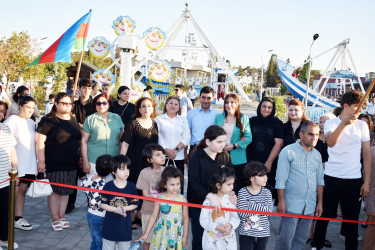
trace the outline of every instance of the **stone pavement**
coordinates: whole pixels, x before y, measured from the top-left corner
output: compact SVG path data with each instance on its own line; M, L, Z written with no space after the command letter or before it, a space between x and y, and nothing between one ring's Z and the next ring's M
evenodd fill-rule
M26 199L24 213L23 217L29 221L35 228L31 231L23 231L15 228L15 240L18 244L21 250L35 250L68 249L85 250L90 248L91 238L86 220L87 208L86 201L87 203L86 195L79 189L77 198L76 207L71 213L66 216L71 225L69 229L65 229L62 231L56 232L52 230L50 216L48 210L46 197L33 199L28 197ZM341 223L337 222L330 222L327 232L327 239L330 240L333 246L332 249L340 250L345 249L344 242L338 237ZM271 227L271 235L268 242L267 249L274 249L280 221L280 217L270 217ZM141 236L141 230L139 226L137 230L133 230L132 239L134 240ZM188 243L188 249L191 249L191 232L189 232ZM362 237L365 231L359 224L359 233ZM362 209L360 219L364 219L365 213ZM312 249L308 243L303 249ZM364 241L359 241L360 250ZM185 194L186 192L186 184L185 186Z

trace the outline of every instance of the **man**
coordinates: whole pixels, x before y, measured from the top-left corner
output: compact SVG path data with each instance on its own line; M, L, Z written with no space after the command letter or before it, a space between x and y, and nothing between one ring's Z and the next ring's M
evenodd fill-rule
M190 88L188 92L189 100L190 98L193 108L194 106L197 95L197 91L195 90L193 85L190 85Z
M96 112L93 105L91 95L92 88L93 84L90 79L83 78L85 79L80 80L79 85L79 89L80 95L79 99L73 102L73 107L72 112L76 117L76 119L81 128L83 126L84 122L88 116ZM71 212L75 207L76 198L77 194L76 188L73 193L74 194L69 195L69 198L66 211L67 214ZM80 167L78 170L78 176L84 178L85 174Z
M175 86L175 94L180 100L181 117L186 117L189 110L193 109L193 106L190 99L188 99L184 90L184 86L180 84L179 84Z
M371 117L372 121L374 121L375 107L375 98L372 98L370 103L367 106L366 110L366 114L367 114Z
M220 112L215 109L211 108L211 105L214 100L214 94L215 96L214 90L210 87L206 86L201 89L199 97L200 102L201 106L193 109L188 112L187 119L191 130L190 151L191 153L194 148L204 137L204 133L207 128L211 125L213 125L215 120L215 116L220 113ZM189 159L186 156L185 159ZM187 156L187 154L184 155Z
M91 97L94 98L101 93L99 90L99 86L97 82L93 80L92 79L93 87L92 85Z
M45 111L45 115L46 115L51 112L52 108L54 104L55 96L54 94L50 94L49 97L49 101L46 105Z
M280 152L276 176L276 184L275 188L277 189L279 202L277 208L278 213L283 213L316 216L321 216L322 212L322 202L324 181L323 176L323 167L320 153L315 149L319 136L319 129L318 125L310 121L302 123L299 135L301 139L293 144L287 146ZM282 217L280 224L280 232L275 245L275 250L301 249L305 246L308 236L312 220L287 217Z
M361 206L361 197L365 197L369 195L371 176L372 158L370 150L370 139L368 126L365 122L357 119L359 114L355 114L363 95L360 92L352 91L346 93L342 96L341 105L343 109L339 117L326 121L324 128L325 137L328 148L329 159L325 164L325 171L324 176L325 186L323 198L323 217L334 218L337 216L337 212L338 204L340 203L344 220L358 220ZM357 249L358 245L358 225L354 223L343 223L342 230L345 235L345 243L346 249ZM320 221L318 220L315 227L314 236L311 245L320 250L323 246L329 221ZM362 180L362 165L364 175ZM361 164L361 153L362 155L363 164Z
M105 83L103 84L102 85L102 90L103 94L105 94L108 99L109 97L109 101L112 103L116 101L116 99L114 97L110 96L111 91L111 87L110 84L106 83Z

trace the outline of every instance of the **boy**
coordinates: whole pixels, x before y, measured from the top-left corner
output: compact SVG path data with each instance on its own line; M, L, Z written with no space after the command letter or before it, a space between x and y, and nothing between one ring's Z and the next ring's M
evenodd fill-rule
M52 108L54 104L55 96L54 94L50 94L49 97L49 101L46 105L45 114L46 115L51 112Z

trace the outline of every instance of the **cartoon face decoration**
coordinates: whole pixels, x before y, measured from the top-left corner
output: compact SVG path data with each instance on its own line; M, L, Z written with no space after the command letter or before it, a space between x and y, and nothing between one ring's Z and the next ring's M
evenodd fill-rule
M169 78L171 71L171 67L167 62L162 60L159 60L155 62L151 64L150 63L149 70L151 79L158 82L163 82Z
M110 47L110 42L108 41L103 37L95 37L95 38L90 41L89 41L87 46L91 54L96 58L102 58L106 57L109 51Z
M129 34L133 33L136 26L135 23L135 21L128 16L119 16L113 23L112 27L117 35L119 35L125 32L128 34Z
M105 69L100 69L96 71L95 71L92 76L92 79L96 81L100 86L101 88L102 84L107 83L111 85L112 86L116 81L115 77L111 71L109 71L105 72Z
M156 50L161 48L164 44L166 37L165 33L159 28L155 27L152 27L143 33L143 38L147 47L153 50Z

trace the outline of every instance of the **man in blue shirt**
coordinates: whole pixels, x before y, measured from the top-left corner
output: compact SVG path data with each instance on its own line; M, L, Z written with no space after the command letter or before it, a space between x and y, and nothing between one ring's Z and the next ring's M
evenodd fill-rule
M213 125L215 120L215 116L220 113L218 110L211 108L211 105L214 100L215 92L211 87L206 86L201 89L199 97L200 102L201 106L193 109L188 112L187 119L191 130L190 151L191 153L194 148L204 137L204 133L207 128L211 125ZM184 158L187 159L187 157Z
M277 208L278 213L299 214L313 216L315 210L315 216L321 216L322 212L322 203L324 180L323 166L320 153L314 148L319 138L319 129L318 125L310 121L302 123L299 135L301 139L293 144L287 146L280 152L276 176L276 186L279 202ZM280 224L280 232L275 245L275 250L302 249L305 245L308 238L309 230L312 220L286 217L282 217Z

